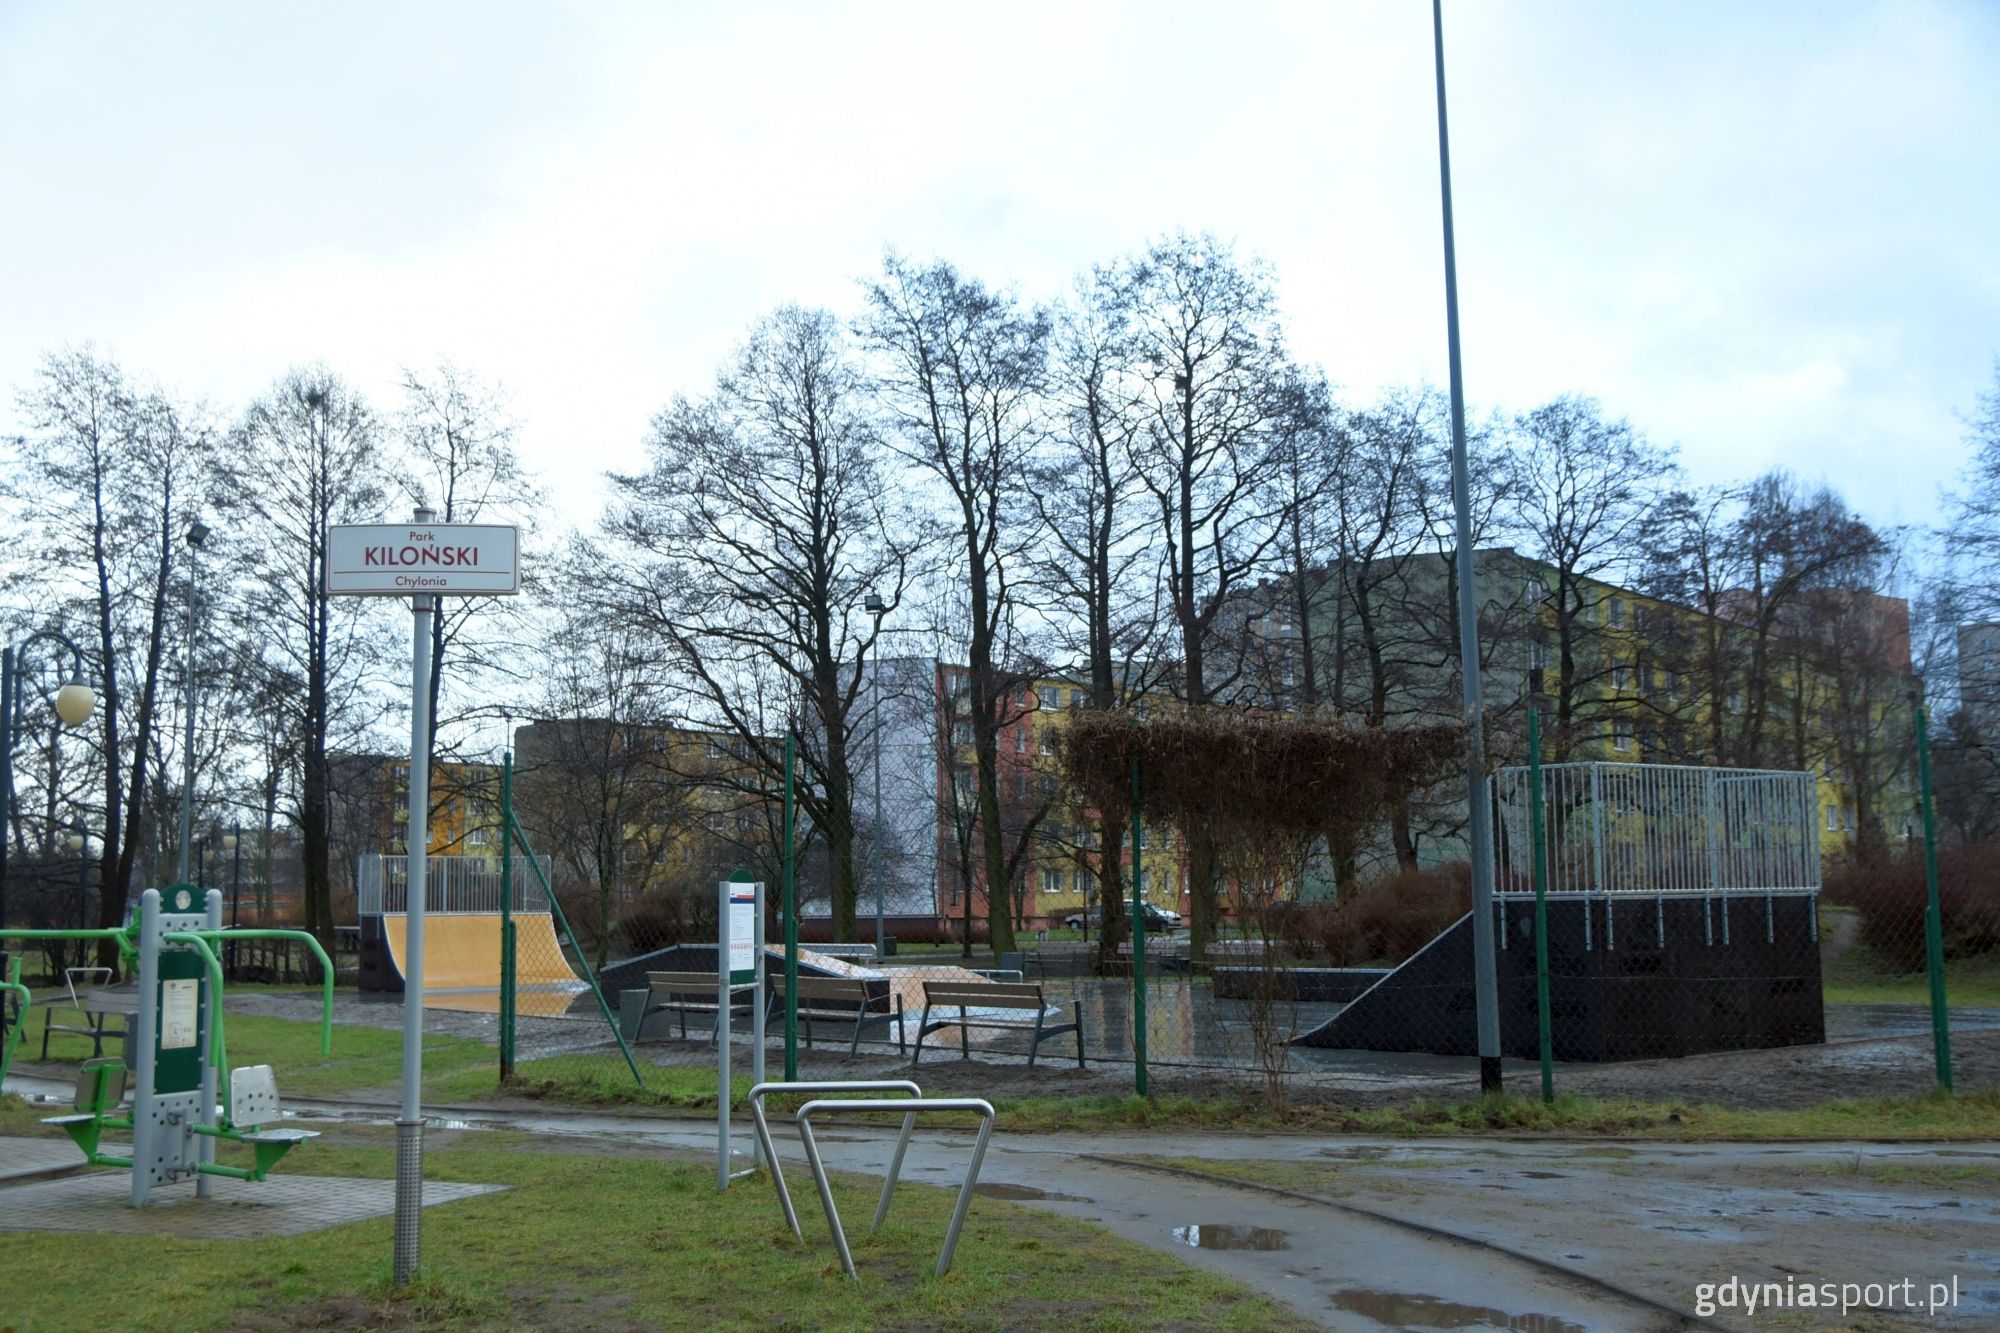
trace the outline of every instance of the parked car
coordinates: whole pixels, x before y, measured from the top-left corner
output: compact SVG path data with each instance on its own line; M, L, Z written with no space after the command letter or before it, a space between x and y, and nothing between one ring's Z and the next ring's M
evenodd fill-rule
M1144 905L1144 928L1150 931L1172 931L1182 928L1182 918L1180 913L1148 903ZM1064 918L1063 923L1069 929L1083 929L1087 924L1090 929L1101 928L1101 910L1093 908L1087 914L1080 912L1070 914Z

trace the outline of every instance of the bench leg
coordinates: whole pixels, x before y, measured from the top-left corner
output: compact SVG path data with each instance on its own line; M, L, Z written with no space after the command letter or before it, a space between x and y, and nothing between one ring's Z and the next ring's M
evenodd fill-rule
M1076 1033L1078 1064L1080 1069L1086 1068L1085 1059L1084 1040L1081 1001L1074 1002L1073 1009L1076 1026Z
M960 1021L962 1058L969 1060L969 1029L966 1022L967 1012L966 1006L960 1004Z
M1038 1014L1035 1029L1031 1039L1031 1046L1027 1067L1032 1070L1036 1059L1045 1019L1043 1015Z
M913 1069L920 1061L922 1045L925 1034L929 1028L930 1005L926 1003L921 1020L919 1034L913 1045L911 1053L911 1065Z
M906 1052L904 1012L900 997L898 995L896 1010L896 1027L898 1035L898 1041L899 1057Z

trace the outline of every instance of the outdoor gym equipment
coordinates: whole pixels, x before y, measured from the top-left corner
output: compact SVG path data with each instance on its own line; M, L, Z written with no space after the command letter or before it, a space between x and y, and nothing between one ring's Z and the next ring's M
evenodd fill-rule
M836 1248L848 1279L859 1280L811 1124L814 1116L903 1112L902 1124L871 1227L871 1235L885 1221L919 1112L975 1112L982 1119L934 1274L940 1277L948 1273L994 1124L995 1110L986 1100L924 1098L918 1085L908 1080L887 1081L758 1083L748 1095L756 1132L787 1222L796 1237L804 1238L772 1143L763 1102L768 1095L829 1093L888 1092L906 1094L906 1098L810 1099L796 1113L794 1118Z
M80 1069L74 1113L44 1120L68 1133L90 1164L130 1169L132 1206L143 1206L152 1187L194 1177L198 1195L207 1196L214 1176L260 1181L291 1148L315 1135L312 1131L264 1128L282 1117L272 1068L256 1065L228 1072L220 944L244 938L302 939L321 962L323 995L322 1054L330 1054L333 970L331 961L311 934L291 930L222 928L222 892L180 884L143 892L137 921L121 930L0 930L0 938L27 940L113 940L138 977L137 1020L127 1037L127 1059L91 1059ZM252 1167L225 1166L214 1161L216 1141L243 1143L252 1149ZM129 1130L133 1141L130 1157L103 1152L99 1143L105 1129ZM118 1116L130 1073L133 1097L130 1113Z

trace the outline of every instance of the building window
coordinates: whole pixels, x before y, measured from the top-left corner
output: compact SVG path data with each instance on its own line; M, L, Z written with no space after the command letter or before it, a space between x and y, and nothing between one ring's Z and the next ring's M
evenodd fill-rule
M1093 872L1086 868L1080 867L1074 871L1074 881L1076 893L1087 897L1094 887L1095 879Z
M1055 867L1043 867L1042 872L1042 883L1041 890L1043 894L1053 896L1062 894L1064 890L1064 873L1062 869Z
M1025 753L1027 746L1027 734L1025 728L1016 728L1014 732L1015 753Z
M1836 831L1840 828L1838 807L1829 805L1826 809L1826 830L1831 831Z
M1016 777L1017 799L1024 802L1029 798L1029 776L1025 773L1018 773Z
M1038 691L1040 708L1052 710L1060 708L1060 690L1053 686L1041 686Z
M1614 751L1621 752L1626 752L1630 750L1632 745L1632 733L1627 723L1615 722L1611 724L1611 746Z
M1631 669L1623 663L1613 667L1612 674L1612 688L1616 691L1624 692L1629 690L1631 686Z
M1608 600L1608 617L1610 625L1614 628L1624 628L1626 624L1626 613L1624 600L1614 597Z

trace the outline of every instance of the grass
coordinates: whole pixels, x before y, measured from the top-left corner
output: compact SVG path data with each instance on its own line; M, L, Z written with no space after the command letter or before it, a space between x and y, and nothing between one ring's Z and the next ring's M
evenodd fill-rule
M844 1280L803 1172L792 1182L807 1237L801 1243L784 1227L768 1188L754 1179L718 1197L711 1163L605 1154L594 1140L553 1146L521 1134L434 1134L426 1152L427 1177L509 1185L508 1190L426 1211L422 1280L399 1292L387 1281L392 1225L386 1217L296 1237L217 1244L151 1237L10 1233L0 1277L0 1309L16 1330L403 1327L446 1329L524 1328L1006 1329L1010 1328L1291 1330L1310 1327L1261 1295L1089 1226L986 1199L975 1200L950 1274L931 1277L953 1195L916 1184L903 1186L884 1232L863 1238L875 1186L864 1178L835 1185L862 1280ZM316 1174L387 1178L394 1168L386 1130L345 1126L306 1146L286 1166ZM106 1273L145 1273L144 1299L106 1300Z
M367 1088L396 1086L401 1074L402 1033L370 1027L335 1026L331 1056L321 1056L319 1023L230 1013L224 1027L230 1066L270 1064L275 1070L281 1095L332 1096ZM483 1065L493 1071L485 1077L488 1088L498 1079L495 1051L478 1040L427 1034L425 1041L426 1085L465 1086L464 1076ZM91 1044L86 1038L59 1033L50 1038L49 1063L76 1063L90 1056ZM40 1056L40 1022L32 1016L16 1059L27 1060ZM117 1042L107 1042L107 1052L119 1049Z
M1822 905L1822 933L1824 997L1828 1004L1888 1003L1927 1006L1930 1001L1928 977L1922 973L1911 973L1889 964L1858 938L1855 929L1847 924L1855 914L1852 907L1830 904ZM1947 961L1945 971L1948 1004L1956 1008L2000 1008L2000 952Z
M1020 1132L1114 1132L1122 1129L1276 1131L1427 1137L1499 1133L1584 1137L1641 1137L1673 1141L1910 1139L1971 1140L2000 1137L2000 1089L1947 1097L1834 1101L1797 1109L1744 1109L1561 1096L1551 1105L1530 1098L1504 1097L1452 1102L1420 1100L1404 1106L1354 1110L1297 1104L1281 1117L1269 1114L1260 1103L1161 1097L1148 1100L1135 1097L1016 1099L997 1103L1000 1128Z

